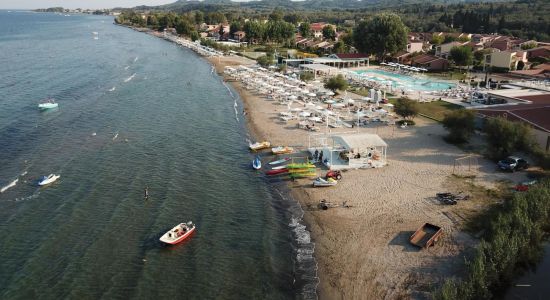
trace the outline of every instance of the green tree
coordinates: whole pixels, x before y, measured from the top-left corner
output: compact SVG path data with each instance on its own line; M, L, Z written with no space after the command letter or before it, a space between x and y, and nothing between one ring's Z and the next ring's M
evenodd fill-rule
M195 11L194 14L194 18L195 24L199 25L203 23L204 21L204 13L201 11Z
M441 45L443 43L444 39L444 37L439 35L433 35L431 40L430 43L436 45Z
M181 35L189 36L191 32L192 30L193 32L194 28L188 20L184 18L179 18L176 24L175 28L177 33Z
M471 135L475 129L475 114L473 110L459 109L446 114L443 120L443 126L450 132L446 138L446 140L452 143L463 143L468 141Z
M311 37L312 36L312 32L311 28L310 23L306 22L302 22L299 27L299 31L302 37L307 38Z
M344 53L346 52L345 47L344 41L340 40L339 41L335 43L333 49L333 53Z
M190 34L190 37L192 41L195 41L200 39L200 35L197 31L193 30Z
M269 16L269 20L272 21L281 21L283 20L284 12L279 8L275 8Z
M529 151L534 143L534 138L531 128L523 123L517 122L513 122L501 117L488 119L484 125L484 131L486 134L486 138L488 145L488 156L494 159L499 159L505 156L507 156L517 151Z
M464 46L460 46L458 47L456 46L451 48L450 53L450 58L454 61L457 66L468 66L472 65L473 59L472 49L470 47Z
M261 23L256 21L250 21L245 23L243 30L245 33L248 40L251 41L256 40L261 42L264 38L265 34L265 28L264 24Z
M147 25L150 27L155 29L158 28L159 24L158 18L154 15L149 15L147 18Z
M332 77L325 82L324 87L331 90L336 93L337 90L345 91L348 87L348 83L346 79L344 78L342 74L338 74L337 76Z
M419 112L418 103L406 97L403 97L398 99L394 107L395 113L405 119L410 120L414 119L418 113Z
M537 43L535 42L528 42L530 43L526 43L522 45L521 44L521 49L523 50L527 50L532 49L536 47L537 47Z
M360 22L355 29L353 34L355 47L360 51L369 54L375 54L381 59L385 57L389 54L393 54L406 48L408 29L403 23L398 15L389 13L390 14L384 13L375 16L372 20Z
M336 33L333 27L329 25L325 25L327 26L323 27L322 32L324 39L335 40L336 36Z
M265 67L272 65L273 65L273 61L274 59L273 55L269 54L265 55L264 55L257 58L257 62L260 66Z
M243 27L241 23L237 21L232 21L230 25L230 34L232 35L236 32L242 30Z

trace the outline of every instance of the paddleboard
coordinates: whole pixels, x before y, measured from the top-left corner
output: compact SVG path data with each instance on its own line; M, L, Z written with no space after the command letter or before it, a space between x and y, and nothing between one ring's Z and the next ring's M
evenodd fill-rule
M271 162L268 164L273 165L280 164L291 160L292 159L288 157L286 158L285 158Z

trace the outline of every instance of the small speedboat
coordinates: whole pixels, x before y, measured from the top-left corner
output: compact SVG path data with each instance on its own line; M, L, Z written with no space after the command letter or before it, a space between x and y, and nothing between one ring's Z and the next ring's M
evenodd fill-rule
M271 146L270 142L266 141L262 141L264 142L257 142L253 144L250 144L249 147L252 151L256 151L268 148Z
M48 109L57 108L58 107L58 103L56 103L53 99L49 98L51 99L47 99L42 102L38 104L39 109L44 110Z
M177 225L169 231L164 234L159 240L164 243L172 245L177 244L181 242L187 238L195 231L195 225L191 221L186 223L181 223Z
M291 147L285 146L280 146L271 149L273 154L289 154L293 152L295 150Z
M320 177L319 177L313 181L313 186L316 187L323 187L334 186L337 184L337 180L336 180L332 178L324 179Z
M276 165L279 164L284 163L291 160L290 156L279 160L273 161L268 164L272 165Z
M51 174L47 176L43 176L38 182L38 185L42 186L47 185L54 182L61 177L60 176L60 175Z
M262 165L261 160L259 156L256 156L252 163L252 167L257 170L261 169Z

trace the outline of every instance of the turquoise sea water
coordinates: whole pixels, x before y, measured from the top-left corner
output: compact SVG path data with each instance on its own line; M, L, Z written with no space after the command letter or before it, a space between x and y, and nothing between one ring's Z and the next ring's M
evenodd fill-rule
M234 105L242 112L241 99L234 99L217 75L211 73L211 66L191 52L157 38L113 25L110 17L47 14L0 11L0 188L16 184L0 194L0 299L62 298L151 299L268 299L315 298L315 264L310 255L312 245L303 226L297 223L301 212L277 185L270 184L249 166L253 156L247 152L247 133L242 118L235 114ZM187 241L175 247L163 247L157 239L175 224L189 220L197 223L197 232ZM50 96L58 100L59 109L41 112L37 108L38 101ZM39 177L52 173L60 174L61 178L51 186L39 188L36 183ZM150 200L143 200L143 190L148 185ZM94 40L92 32L98 32L99 39Z
M364 70L356 71L356 73L364 76L371 80L385 83L389 81L394 88L399 89L405 89L417 91L435 91L444 90L455 87L455 85L451 83L435 81L434 80L424 76L415 76L415 77L407 75L394 73L382 70L371 69L369 70ZM382 77L376 75L381 75L385 77Z

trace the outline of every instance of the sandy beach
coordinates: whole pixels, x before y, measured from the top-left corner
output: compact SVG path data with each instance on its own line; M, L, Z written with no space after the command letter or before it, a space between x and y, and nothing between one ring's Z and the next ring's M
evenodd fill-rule
M475 160L471 170L476 178L462 179L452 176L454 160L467 154L458 148L444 142L442 138L446 132L438 123L417 117L417 126L402 129L394 126L381 125L358 129L359 132L378 133L388 144L388 166L379 169L351 170L343 173L343 178L337 187L321 189L311 188L311 180L305 179L289 183L294 198L298 200L306 212L304 217L316 244L315 256L319 264L320 285L318 289L319 299L381 299L426 298L443 278L460 274L464 265L464 256L476 245L476 239L459 230L468 216L483 209L493 202L481 196L455 206L441 205L434 197L436 192L449 191L467 191L473 185L489 189L495 188L499 181L506 180L522 181L525 174L503 174L496 171L493 163L481 158ZM239 82L231 82L244 101L249 128L256 140L268 140L275 145L290 145L303 150L307 144L308 133L291 122L283 123L278 120L278 113L287 110L285 106L243 89ZM425 222L436 224L444 229L443 239L435 246L427 250L420 250L410 244L408 240L411 234ZM242 64L247 65L255 63L240 56L210 59L221 75L225 66ZM336 208L328 210L318 210L317 205L322 198L337 204L346 201L352 208ZM331 129L335 132L347 129ZM327 170L319 170L319 176Z

